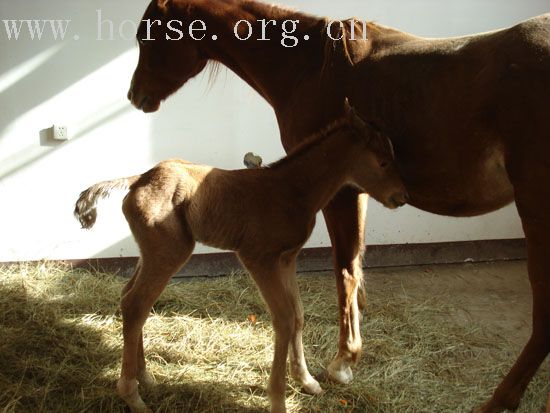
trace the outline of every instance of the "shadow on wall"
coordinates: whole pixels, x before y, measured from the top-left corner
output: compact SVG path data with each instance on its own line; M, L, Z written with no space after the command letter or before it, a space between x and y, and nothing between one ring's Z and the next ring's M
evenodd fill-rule
M52 139L49 135L49 128L41 129L36 139L41 148L37 150L30 150L26 148L11 156L9 160L0 167L0 180L8 177L30 166L37 161L46 156L59 150L65 149L76 141L103 124L115 119L132 109L129 105L105 114L96 119L84 129L75 134L71 135L71 140L67 141L57 141Z
M0 113L0 135L15 119L56 95L135 46L135 42L132 38L132 25L127 21L138 22L148 2L148 0L111 2L104 0L92 2L45 2L37 0L30 0L25 2L17 2L1 3L0 10L3 19L24 19L51 19L70 20L63 40L55 40L50 27L46 25L41 39L31 39L27 24L22 24L19 36L16 41L12 31L11 41L7 33L7 23L0 26L0 48L2 57L0 65L0 98L2 109ZM99 84L96 92L101 93L103 88ZM110 23L106 21L111 21L113 29L111 38ZM99 24L100 16L103 23ZM83 101L88 97L82 96Z
M74 124L69 130L71 140L79 139L100 126L132 110L123 92L113 91L112 82L117 76L114 67L124 70L124 87L119 80L120 90L124 91L129 84L133 67L125 64L127 52L134 50L133 30L148 2L144 0L133 2L127 0L115 3L102 0L95 2L78 2L70 4L49 4L36 0L30 0L22 4L12 2L0 5L1 15L9 22L0 26L0 107L0 147L4 156L0 156L0 180L30 166L50 153L66 148L71 142L53 141L45 137L44 130L54 124ZM46 23L42 37L32 39L25 19L53 19L69 20L64 40L54 38L51 27ZM17 40L11 30L8 36L7 31L16 21L20 29Z
M33 71L18 79L1 92L0 97L3 109L0 115L0 138L8 126L19 117L53 97L112 60L124 52L130 49L130 45L120 45L103 49L98 47L93 53L81 53L97 43L83 45L74 43L60 46L56 45L51 48L51 54L37 67ZM101 87L99 86L96 93L101 93ZM10 48L18 46L9 45ZM51 114L55 116L60 114Z

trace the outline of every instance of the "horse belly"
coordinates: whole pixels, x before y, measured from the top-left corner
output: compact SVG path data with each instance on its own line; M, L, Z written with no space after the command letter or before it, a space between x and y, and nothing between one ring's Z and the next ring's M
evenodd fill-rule
M411 198L410 204L426 211L442 215L455 216L472 216L484 214L498 209L512 202L514 198L514 192L505 167L503 151L494 147L488 154L477 159L463 159L454 164L451 160L439 159L439 165L430 162L430 170L426 171L422 166L408 165L402 173Z

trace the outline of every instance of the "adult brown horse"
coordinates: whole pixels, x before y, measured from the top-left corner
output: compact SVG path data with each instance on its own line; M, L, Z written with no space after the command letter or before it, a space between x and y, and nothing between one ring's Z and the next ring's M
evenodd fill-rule
M268 101L275 110L284 147L288 150L331 119L343 114L344 97L349 96L351 102L365 118L379 126L393 140L397 164L411 196L410 204L427 211L450 216L472 216L493 211L515 200L521 217L528 247L528 268L533 294L533 328L531 337L515 364L491 397L477 412L499 412L517 407L527 385L550 350L550 216L547 212L550 201L550 71L550 14L537 17L508 29L459 38L425 39L372 23L365 26L349 21L330 25L329 20L249 0L154 0L147 9L138 33L140 56L128 96L134 105L145 112L158 111L161 102L204 68L209 61L220 62L235 72ZM333 246L338 291L340 332L338 354L327 369L331 377L341 382L352 380L351 368L361 353L358 293L362 282L361 259L367 198L350 187L340 192L323 211ZM178 20L170 26L180 28L182 36L169 29L169 20ZM189 26L194 37L203 39L196 41L187 36ZM296 47L284 47L295 42L287 36L296 36ZM299 20L294 33L292 25L288 20ZM166 38L183 38L172 42Z

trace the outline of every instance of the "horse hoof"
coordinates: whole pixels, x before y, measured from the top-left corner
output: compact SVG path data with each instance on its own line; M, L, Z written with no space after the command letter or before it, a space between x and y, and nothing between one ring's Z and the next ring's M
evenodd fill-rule
M349 384L353 379L353 374L351 369L349 366L345 366L340 365L339 368L333 366L334 361L328 368L328 378L333 381L342 384Z
M318 381L313 378L306 383L302 383L302 390L306 393L312 395L318 395L323 393L323 390Z
M470 412L475 413L500 413L505 411L506 409L501 407L497 407L494 402L493 399L491 399L482 405L475 408Z

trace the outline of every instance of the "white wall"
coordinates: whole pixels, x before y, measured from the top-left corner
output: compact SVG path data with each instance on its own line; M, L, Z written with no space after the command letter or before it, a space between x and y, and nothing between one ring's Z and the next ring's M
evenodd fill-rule
M177 157L227 168L241 168L243 153L251 150L260 153L267 162L283 155L272 110L259 96L229 71L223 71L209 90L206 75L201 74L165 103L158 114L145 115L131 107L124 97L137 59L135 40L125 40L115 33L116 40L97 40L97 9L101 9L103 18L113 20L117 27L124 20L138 21L148 2L144 0L93 1L28 0L0 2L0 19L71 19L65 41L56 41L48 34L41 40L32 40L24 33L19 40L8 40L4 26L0 23L0 235L0 261L127 256L138 255L120 210L121 195L101 205L97 224L93 231L83 232L72 215L74 201L82 189L100 180L142 172L161 159ZM345 1L287 0L287 4L314 13L341 18L355 15L425 36L449 36L504 27L549 10L548 0L444 0ZM428 242L522 237L522 232L514 205L487 216L468 219L453 219L431 215L410 207L392 213L371 200L367 238L369 244ZM39 132L55 123L67 125L72 141L47 147L40 144ZM330 245L321 218L308 246ZM131 38L131 26L126 24L124 35ZM196 252L212 251L200 246ZM108 28L104 28L104 37L108 36Z

